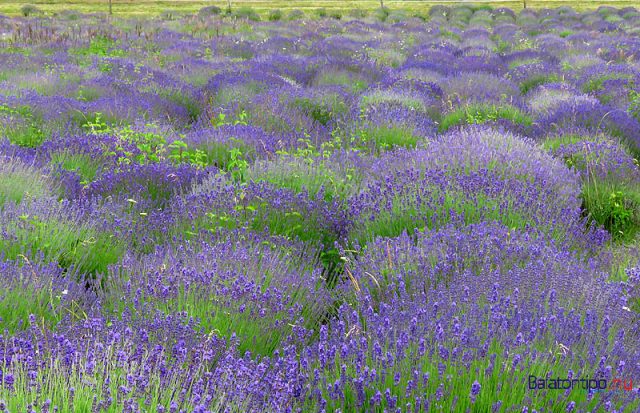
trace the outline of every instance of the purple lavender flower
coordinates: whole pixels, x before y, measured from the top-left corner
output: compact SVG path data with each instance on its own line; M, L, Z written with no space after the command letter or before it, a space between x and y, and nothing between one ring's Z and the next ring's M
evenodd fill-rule
M480 393L481 387L480 383L476 380L472 385L471 389L470 396L472 403L475 403L476 398L479 393Z

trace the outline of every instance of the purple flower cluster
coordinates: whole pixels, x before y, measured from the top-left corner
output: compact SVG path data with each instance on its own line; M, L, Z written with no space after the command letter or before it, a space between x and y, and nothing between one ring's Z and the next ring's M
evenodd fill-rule
M579 13L568 7L515 12L502 7L434 6L422 17L394 8L317 18L294 12L286 21L258 21L248 8L217 15L213 6L195 15L163 14L162 19L122 19L68 12L52 17L0 17L0 393L0 411L183 412L502 412L591 411L632 412L640 410L640 253L636 239L622 245L612 228L640 222L640 38L640 11L607 7ZM531 389L526 386L531 375L552 380L557 377L634 380L631 390L595 392L578 389Z

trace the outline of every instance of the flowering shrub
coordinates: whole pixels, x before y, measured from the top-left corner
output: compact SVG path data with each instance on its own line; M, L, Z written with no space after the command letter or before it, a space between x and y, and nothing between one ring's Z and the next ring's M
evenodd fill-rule
M640 128L638 89L640 78L640 14L633 8L576 12L572 8L509 10L488 5L434 6L424 15L386 7L372 10L261 13L229 3L225 9L209 5L194 15L167 11L158 18L124 19L70 11L51 17L0 17L0 412L516 412L637 412L640 408L640 243Z

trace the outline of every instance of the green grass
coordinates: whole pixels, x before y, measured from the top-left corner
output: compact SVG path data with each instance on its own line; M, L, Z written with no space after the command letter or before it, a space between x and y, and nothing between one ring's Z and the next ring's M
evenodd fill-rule
M582 195L583 207L588 214L589 220L605 227L610 233L614 240L625 241L632 240L640 228L640 187L636 184L623 183L611 180L588 180L583 186Z
M238 104L240 109L241 109L248 105L253 97L258 94L263 92L268 88L265 84L253 81L248 81L244 83L221 87L217 92L210 100L210 106L218 107L219 106L225 106L231 103Z
M352 241L357 241L361 245L365 245L368 241L378 237L397 237L406 231L409 235L413 234L414 229L420 231L437 229L447 224L450 220L450 213L462 214L465 218L465 225L486 221L498 221L511 228L523 228L532 222L518 212L508 208L504 211L499 210L500 200L483 194L477 194L474 200L464 194L452 190L444 192L434 187L423 191L423 198L429 197L433 202L423 199L421 207L416 207L416 202L409 196L395 195L390 209L382 211L372 220L366 220L357 224L350 236Z
M467 124L481 124L492 121L496 121L500 119L505 119L524 126L530 126L533 121L529 115L512 106L501 106L482 104L478 103L458 108L453 111L448 113L442 117L439 127L439 132L444 132L455 126Z
M373 0L356 0L346 1L334 0L300 1L289 2L282 0L273 1L255 0L241 0L232 2L233 7L252 7L266 19L270 10L279 9L285 12L298 9L315 18L318 9L325 9L327 14L340 12L344 14L353 9L374 10L379 9L381 2ZM213 2L205 0L185 0L171 1L143 0L139 1L113 0L113 11L115 15L130 16L158 15L168 10L190 13L197 13L203 6L216 5L225 10L228 2L221 0L217 0ZM108 12L108 2L101 0L32 0L28 2L35 5L46 14L52 14L71 9L83 13ZM602 5L608 5L620 8L625 7L637 6L637 2L633 0L614 0L598 1L594 0L580 1L572 0L568 1L558 0L529 0L526 5L531 8L554 8L562 6L570 6L578 10L590 10L595 9ZM435 5L452 5L445 1L385 1L385 6L391 10L398 9L404 9L410 12L423 13ZM21 14L20 9L26 2L9 0L0 3L0 13L17 16ZM517 11L522 9L523 5L522 1L508 1L495 0L485 3L484 7L507 7Z
M580 143L584 143L586 145L590 142L597 142L598 138L595 136L584 136L572 134L567 135L563 135L547 138L542 144L542 148L552 153L556 153L563 145L572 145ZM597 161L596 154L592 153L586 158L584 153L576 153L569 157L565 157L563 160L569 168L576 168L584 172L588 165L592 164Z
M125 52L116 48L117 42L108 37L104 36L96 36L90 40L89 46L80 48L73 48L68 51L70 55L84 56L113 57L121 57L125 56Z
M85 184L93 181L101 167L102 166L99 160L93 159L90 155L79 153L74 153L66 151L52 153L51 155L50 162L55 168L56 166L68 171L74 171L80 176L81 182Z
M76 125L88 133L96 135L102 134L115 133L119 130L117 129L126 127L126 122L108 114L105 114L97 112L85 113L78 111L73 111L69 119Z
M455 40L456 41L461 41L462 39L461 35L457 33L451 31L447 29L443 28L440 33L440 36L443 37Z
M374 91L363 96L362 95L360 106L363 109L369 106L385 103L390 103L399 104L409 109L422 112L426 112L427 108L422 100L413 97L409 95L402 94L397 92L389 91L374 90Z
M256 199L241 205L237 205L233 214L226 211L212 211L206 214L206 218L200 225L214 232L221 228L231 230L243 227L253 231L260 232L266 231L272 235L281 236L291 239L296 239L314 244L321 243L326 246L332 246L335 239L333 235L322 228L320 217L291 207L284 209L275 209L265 200Z
M575 134L565 134L561 135L547 138L542 144L542 148L548 151L555 152L562 146L567 145L571 145L582 142L597 142L597 137L593 136L586 136Z
M95 361L97 366L89 367L85 357L70 368L61 357L52 358L44 351L42 360L36 361L44 366L33 382L29 377L29 373L23 364L12 370L15 380L13 386L16 391L11 391L5 386L0 386L0 398L10 412L20 411L25 406L38 403L42 406L43 401L49 399L52 407L56 405L60 412L90 412L97 407L96 389L104 389L114 402L107 411L112 412L122 411L125 397L120 390L121 385L130 388L130 372L144 369L146 365L153 364L156 355L146 351L140 355L140 360L128 361L126 369L119 365L115 351ZM168 379L157 368L149 376L149 381L145 387L146 398L140 398L134 405L142 411L158 411L161 405L164 411L170 411L171 402L176 400L174 393L165 391L166 388L180 388L186 378L182 376L173 376ZM247 407L233 401L229 397L221 396L219 400L213 402L212 412L218 413L224 411L235 413L247 412ZM186 402L180 406L190 412L197 407ZM184 392L185 400L191 400L195 393L191 390ZM75 389L72 400L69 388ZM133 345L133 343L123 343L120 345Z
M456 361L441 358L436 351L420 355L418 345L414 342L403 349L407 356L400 358L394 345L382 345L382 354L393 353L395 362L390 365L373 359L371 349L365 351L364 361L369 368L386 372L382 379L365 387L364 405L358 407L356 389L351 385L344 386L344 400L335 401L327 392L327 386L321 386L327 411L372 412L388 411L389 406L384 395L384 389L389 389L391 394L398 397L398 404L404 407L407 400L406 391L410 379L417 387L413 396L409 400L414 403L416 395L435 394L439 386L443 384L443 398L437 402L440 410L446 412L484 412L497 411L492 407L497 401L497 393L503 407L528 405L540 411L564 412L570 401L595 409L602 401L604 393L597 393L590 398L589 393L579 387L575 387L568 393L540 390L529 390L528 385L528 376L545 377L551 371L554 377L566 378L570 370L578 377L595 377L598 365L584 365L579 358L563 357L564 351L560 344L548 335L535 341L532 346L539 356L533 361L524 348L513 348L507 351L494 340L490 340L486 357L470 357L471 361L467 367ZM327 383L334 383L342 377L341 368L345 365L347 377L357 377L362 374L355 366L360 363L350 359L343 359L338 351L334 361L323 368L319 364L311 366L320 370ZM471 403L469 395L472 384L477 380L482 386L475 403ZM369 404L378 388L382 394L381 405L376 406ZM314 411L318 408L315 401L309 401L304 411ZM441 344L450 350L454 347L453 340L446 338ZM624 412L631 413L640 405L636 400ZM517 353L522 356L522 361L514 368L512 363ZM491 353L496 355L493 369L488 370ZM571 348L571 353L579 354L587 350ZM399 383L394 382L396 372L400 373ZM428 374L428 382L422 382L423 374ZM413 371L417 371L419 379L415 380ZM438 366L445 366L441 375Z
M569 156L565 156L563 160L568 167L573 168L586 173L586 179L595 179L590 169L602 167L606 168L605 162L607 162L606 155L602 157L596 152L588 151L591 144L596 145L601 142L607 142L611 145L616 145L631 158L634 156L634 151L623 141L615 140L599 135L584 136L573 134L563 135L547 138L542 144L542 148L554 154L564 145L570 146L571 145L581 144L581 150L574 153ZM618 179L625 180L621 178L618 172Z
M619 79L631 79L633 75L622 73L612 73L608 74L602 75L592 78L583 85L582 86L582 91L586 93L591 93L602 90L604 82L608 80Z
M300 97L295 99L291 102L291 106L298 108L317 122L325 126L336 119L339 115L343 115L347 113L349 108L342 98L336 94L325 94L327 95L312 98Z
M0 124L0 137L4 136L13 144L24 147L34 148L40 146L48 137L48 133L42 127L42 122L40 116L34 113L32 109L28 106L12 107L4 105L0 105L0 113L10 117L15 120L12 122L6 122L6 124Z
M329 85L334 85L343 86L353 93L360 93L368 87L368 82L354 73L344 70L333 70L331 71L323 71L314 79L314 83L316 86Z
M381 66L397 68L401 66L405 62L407 57L399 50L387 49L368 49L367 52L368 57L374 61L377 65Z
M603 162L597 158L597 153L582 153L578 152L563 159L567 166L585 172L583 180L581 197L583 202L582 207L590 222L602 226L609 231L615 241L627 242L633 240L640 228L640 187L632 180L626 180L622 178L601 178L589 173L589 166ZM599 136L584 136L573 134L550 137L542 143L542 148L554 153L563 145L574 145L580 143L598 142ZM630 153L628 148L623 144L618 143L626 150Z
M541 75L536 75L523 81L519 85L519 89L522 95L526 95L530 91L543 84L548 83L556 82L561 80L560 76L554 75L539 74Z
M39 327L54 328L64 317L72 313L77 303L73 302L67 302L66 297L69 291L64 291L51 280L45 283L40 280L24 279L13 285L0 286L0 300L3 304L0 308L0 331L7 331L11 334L29 327L29 316L33 314ZM25 262L25 266L30 266L30 262ZM25 272L33 271L30 267Z
M199 102L193 97L186 93L179 91L171 91L167 93L162 89L158 90L158 95L165 97L170 101L179 105L183 107L187 110L189 118L191 122L196 122L199 117L203 112L203 108L200 102Z
M111 236L107 234L98 232L88 225L80 225L53 218L43 219L36 216L22 215L17 221L2 223L2 229L9 235L0 239L0 253L4 254L6 260L14 260L22 256L35 260L41 253L45 262L53 262L65 269L72 269L75 274L92 277L98 274L106 274L109 265L116 263L124 253L124 246Z
M248 179L256 181L263 181L268 182L278 187L289 189L296 193L306 192L312 200L316 198L322 189L323 199L328 202L336 200L345 201L349 196L354 194L363 178L354 167L339 171L335 170L333 165L320 161L309 161L299 158L287 158L283 157L274 161L257 163L248 172Z
M26 125L20 125L16 127L8 127L4 130L4 134L12 144L23 147L35 148L41 145L49 136L40 127L35 124L28 124Z
M207 332L213 332L218 336L229 338L234 334L239 343L238 348L241 355L248 351L254 354L271 356L281 342L291 331L291 327L285 318L287 316L285 308L276 314L269 310L261 317L260 313L263 303L257 304L254 300L238 297L232 300L227 297L219 297L196 283L188 286L180 285L176 296L166 299L158 299L158 297L149 297L148 301L156 308L168 315L183 312L193 319L198 321L198 325ZM289 291L291 302L301 304L302 311L298 310L299 316L303 316L311 329L314 319L319 315L314 312L313 306L304 306L305 300L314 292L299 289L294 291ZM271 282L270 278L260 289L264 293ZM140 299L145 300L144 294Z
M365 146L375 152L401 147L408 148L415 148L420 140L424 139L419 136L409 127L395 126L379 126L367 128L361 131L360 138Z
M91 102L96 100L103 95L103 91L99 88L90 86L80 85L74 97L79 100L86 102Z
M52 193L48 180L44 178L38 171L27 168L19 167L10 165L8 169L4 171L0 168L0 211L7 202L19 203L26 198L38 198L51 195Z
M541 62L541 60L536 58L529 58L531 59L518 60L512 61L514 62L509 63L508 68L511 70L521 66L539 63Z
M164 260L162 266L170 266L166 278L159 279L160 275L156 270L157 261L140 269L131 270L126 265L118 266L113 273L118 275L109 278L103 310L107 317L121 318L122 314L130 313L135 317L147 318L158 310L167 315L184 314L184 321L193 319L204 333L230 339L233 334L237 340L239 355L249 351L253 354L269 356L290 333L292 325L303 317L305 328L316 329L319 319L325 315L324 282L319 277L315 283L304 281L314 278L314 265L308 261L294 258L291 254L299 254L301 250L279 245L266 240L240 248L247 256L240 261L224 246L219 250L206 250L207 258L214 258L215 271L221 277L190 278L190 274L210 273L211 260L202 260L193 256L200 254L201 248L198 243L191 244L193 248L180 259L181 265L177 268L170 257ZM135 300L122 300L132 287L139 290ZM175 270L183 271L187 267L188 273L176 283L173 275ZM166 289L149 289L141 286L166 282ZM283 274L295 273L299 278L282 283Z
M212 165L222 170L228 170L234 161L232 154L232 150L237 149L243 158L251 157L255 156L255 149L245 144L241 140L234 138L230 138L228 142L224 142L213 141L207 142L188 148L186 155L189 156L195 156L195 151L200 151L204 154L206 165Z

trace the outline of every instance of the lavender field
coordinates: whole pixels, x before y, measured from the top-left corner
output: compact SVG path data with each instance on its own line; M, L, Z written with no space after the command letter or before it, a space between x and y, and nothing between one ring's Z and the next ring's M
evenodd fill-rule
M640 412L640 11L632 8L577 12L569 8L515 11L485 6L436 6L418 16L402 10L270 12L264 16L242 7L230 14L211 6L197 13L130 18L67 11L56 15L0 16L0 413L33 412Z

